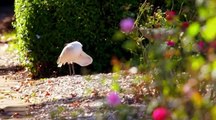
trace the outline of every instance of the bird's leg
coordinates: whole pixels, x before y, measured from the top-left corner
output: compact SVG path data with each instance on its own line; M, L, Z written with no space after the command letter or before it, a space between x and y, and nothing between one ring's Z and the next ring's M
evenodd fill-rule
M72 75L71 72L71 64L67 64L69 65L69 74Z
M72 67L73 75L75 75L74 64L72 62Z

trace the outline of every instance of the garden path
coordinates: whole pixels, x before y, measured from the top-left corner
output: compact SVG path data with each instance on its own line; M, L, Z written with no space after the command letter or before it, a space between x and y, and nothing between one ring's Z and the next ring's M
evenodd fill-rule
M19 82L21 80L17 80L9 78L9 76L15 76L15 72L16 72L23 69L19 66L18 62L14 61L13 59L15 54L7 51L8 45L7 43L2 43L1 41L0 46L0 119L6 118L10 116L22 116L27 114L28 108L29 103L27 103L20 98L19 97L19 92L16 92L17 86L18 88Z

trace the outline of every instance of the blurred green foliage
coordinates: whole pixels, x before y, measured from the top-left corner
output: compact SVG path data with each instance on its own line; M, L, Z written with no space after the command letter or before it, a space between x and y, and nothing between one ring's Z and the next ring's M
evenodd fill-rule
M161 106L167 108L171 112L170 117L171 119L200 120L204 120L215 119L216 114L215 109L216 94L215 90L216 86L216 68L216 34L214 26L216 25L216 12L212 12L216 10L216 0L210 0L178 1L170 0L164 1L161 3L155 4L156 1L146 1L139 7L139 12L135 24L135 29L130 34L126 34L126 39L125 44L130 43L134 43L133 47L127 45L124 47L132 52L134 56L131 60L131 66L135 66L139 69L139 73L143 74L143 76L149 76L147 82L144 78L139 82L133 85L135 90L133 94L133 99L139 99L142 104L148 101L147 106L147 114L151 115L154 109ZM172 19L167 19L167 11L172 11L176 13L175 15L171 15ZM143 92L143 89L147 89L148 91ZM145 84L140 88L141 84ZM143 93L141 95L137 93Z
M15 11L16 21L14 24L17 32L18 42L17 42L21 57L21 61L29 68L35 77L45 77L54 74L64 73L62 69L57 72L52 72L57 70L56 66L56 60L59 55L65 44L76 40L82 42L84 51L93 57L94 61L92 65L88 67L91 71L96 72L108 72L111 68L110 61L112 56L117 56L121 58L129 54L120 47L122 41L113 41L112 38L115 31L119 29L119 22L122 17L131 16L135 16L134 12L136 12L138 5L138 1L134 0L120 0L116 1L112 0L105 1L97 0L78 0L80 1L72 0L15 0Z

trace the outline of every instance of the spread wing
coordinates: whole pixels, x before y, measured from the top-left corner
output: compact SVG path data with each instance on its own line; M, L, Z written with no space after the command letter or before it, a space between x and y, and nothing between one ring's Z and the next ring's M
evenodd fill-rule
M78 58L74 60L74 63L76 63L80 65L81 66L87 66L93 62L93 59L88 55L84 52L82 51L79 57L76 57Z

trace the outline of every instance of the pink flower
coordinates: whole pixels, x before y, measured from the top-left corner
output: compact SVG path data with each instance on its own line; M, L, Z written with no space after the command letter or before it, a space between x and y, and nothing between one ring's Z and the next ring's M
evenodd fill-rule
M121 102L120 98L116 92L110 92L107 96L107 98L106 98L109 105L112 106L116 106L120 104Z
M164 107L159 107L157 108L153 111L152 116L153 120L167 120L170 114L168 109Z
M171 40L168 40L167 43L167 45L171 47L175 46L175 42Z
M122 19L120 22L120 28L122 32L129 33L133 30L134 26L134 19L130 18L124 18L126 19Z
M205 43L202 41L200 41L197 43L198 47L199 50L203 50Z
M166 14L166 18L168 21L172 21L174 18L176 14L175 11L166 11L165 14Z

